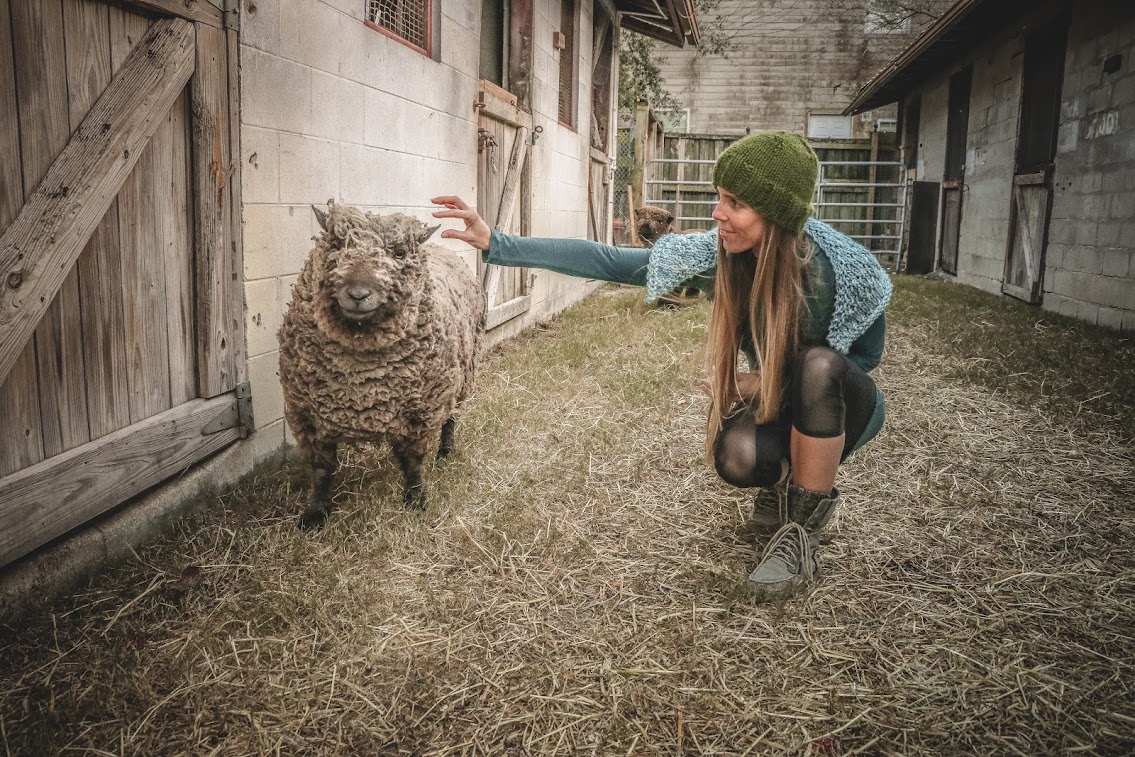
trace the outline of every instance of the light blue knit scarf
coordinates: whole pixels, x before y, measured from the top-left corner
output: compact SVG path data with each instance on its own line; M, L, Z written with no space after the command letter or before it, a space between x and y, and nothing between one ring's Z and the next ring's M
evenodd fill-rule
M804 232L812 242L824 251L832 265L835 281L834 308L827 336L828 345L846 355L852 343L871 326L887 306L893 289L890 279L871 252L847 236L818 220L810 217L805 223ZM716 229L706 233L670 234L660 237L655 243L648 261L646 302L651 303L696 275L712 277L716 264L718 233Z

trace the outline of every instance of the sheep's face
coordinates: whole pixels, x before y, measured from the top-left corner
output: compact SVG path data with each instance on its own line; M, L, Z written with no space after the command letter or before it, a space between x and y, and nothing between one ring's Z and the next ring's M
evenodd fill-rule
M324 231L325 251L321 291L328 313L350 329L390 319L418 299L427 276L426 257L420 245L438 228L426 226L414 218L400 214L381 216L333 205L327 214L314 209Z
M643 206L636 211L637 231L640 238L644 241L651 244L661 236L671 231L670 227L674 219L673 215L664 209L651 206Z

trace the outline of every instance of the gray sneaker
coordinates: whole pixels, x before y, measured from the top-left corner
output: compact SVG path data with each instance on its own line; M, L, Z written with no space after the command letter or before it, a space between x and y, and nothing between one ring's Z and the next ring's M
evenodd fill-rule
M789 522L776 533L766 547L759 563L748 577L748 586L763 600L783 599L796 595L822 574L822 565L817 554L818 538L817 534L809 534L799 523Z

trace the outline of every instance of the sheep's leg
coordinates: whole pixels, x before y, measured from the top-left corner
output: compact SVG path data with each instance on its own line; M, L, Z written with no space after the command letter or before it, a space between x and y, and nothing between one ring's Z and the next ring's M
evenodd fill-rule
M441 431L441 438L438 453L438 459L447 458L454 450L455 418L451 417L443 424Z
M421 471L424 455L417 450L399 445L394 445L394 453L401 467L404 477L404 489L403 494L404 506L409 509L425 509L426 503Z
M333 487L333 478L337 468L337 445L333 442L313 442L312 447L312 497L309 505L301 516L299 525L302 530L309 530L323 527L332 509L331 495Z

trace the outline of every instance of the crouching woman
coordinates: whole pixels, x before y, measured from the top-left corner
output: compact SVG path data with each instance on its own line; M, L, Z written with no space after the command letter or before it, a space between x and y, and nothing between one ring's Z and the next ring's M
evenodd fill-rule
M709 330L710 375L701 386L710 399L706 446L718 474L733 486L756 489L751 517L753 529L769 540L747 583L760 598L773 599L795 595L820 576L819 536L841 500L835 481L839 464L878 433L885 417L883 396L868 373L880 362L885 339L885 310L893 287L871 252L811 216L818 166L814 152L798 135L769 131L746 137L723 150L713 170L719 200L712 216L718 227L709 233L663 236L651 250L613 247L592 242L511 237L492 229L458 197L439 197L433 201L446 207L434 217L462 219L465 230L446 230L442 236L464 240L483 252L486 263L537 267L572 275L646 286L648 302L679 286L712 277L716 291ZM738 370L738 355L745 354L749 370Z

